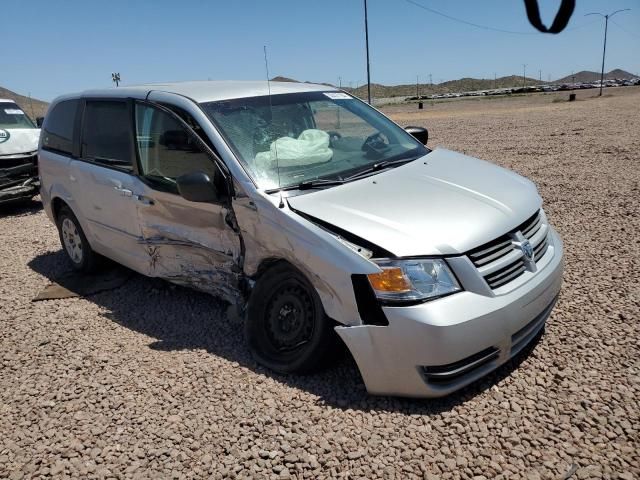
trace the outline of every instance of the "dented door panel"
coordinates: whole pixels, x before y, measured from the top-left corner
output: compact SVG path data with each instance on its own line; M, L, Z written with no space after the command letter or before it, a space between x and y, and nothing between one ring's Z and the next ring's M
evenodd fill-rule
M178 195L154 190L145 185L138 197L143 197L143 201L138 201L138 212L142 234L141 243L147 255L148 275L162 278L175 283L212 294L235 304L241 299L239 284L241 276L241 246L239 234L235 229L235 221L233 213L223 205L189 202Z

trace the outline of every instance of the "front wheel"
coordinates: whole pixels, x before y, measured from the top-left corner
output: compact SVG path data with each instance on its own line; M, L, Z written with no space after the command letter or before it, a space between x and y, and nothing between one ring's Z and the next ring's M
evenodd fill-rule
M300 272L285 264L280 264L267 271L257 282L250 297L245 331L249 348L259 363L273 370L283 373L302 373L316 370L321 367L329 354L334 351L335 336L330 321L326 316L319 298L313 286Z

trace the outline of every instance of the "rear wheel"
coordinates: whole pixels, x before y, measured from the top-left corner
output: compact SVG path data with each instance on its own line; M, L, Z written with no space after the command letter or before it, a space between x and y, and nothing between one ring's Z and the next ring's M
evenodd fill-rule
M57 218L57 222L61 243L66 254L74 270L85 272L90 272L96 269L98 256L91 248L77 219L70 209L65 206L60 209Z
M335 338L331 323L325 314L319 298L313 286L300 272L285 264L279 264L268 271L257 281L249 301L246 328L246 335L249 348L258 362L273 370L284 373L301 373L316 370L322 366L326 358L334 349Z

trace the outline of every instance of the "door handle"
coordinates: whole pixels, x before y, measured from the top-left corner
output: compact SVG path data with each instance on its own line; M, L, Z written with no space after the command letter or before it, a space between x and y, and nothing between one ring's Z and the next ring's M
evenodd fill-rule
M154 200L150 198L143 195L135 195L136 199L141 203L145 205L154 205Z
M114 189L119 192L121 196L130 197L134 196L133 195L133 193L131 190L117 186L115 186Z

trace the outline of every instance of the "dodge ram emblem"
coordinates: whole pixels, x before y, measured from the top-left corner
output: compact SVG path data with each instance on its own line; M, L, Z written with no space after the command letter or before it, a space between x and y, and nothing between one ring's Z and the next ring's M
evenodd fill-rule
M533 248L528 240L521 242L519 246L526 260L530 262L534 260L534 252Z

